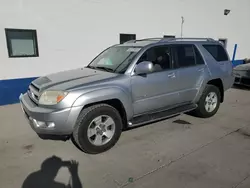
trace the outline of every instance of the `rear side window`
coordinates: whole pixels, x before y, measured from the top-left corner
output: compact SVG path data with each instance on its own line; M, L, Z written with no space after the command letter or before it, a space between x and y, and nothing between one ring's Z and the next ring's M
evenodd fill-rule
M229 60L226 52L222 46L220 45L203 45L204 48L213 56L215 60L219 62L222 61L227 61Z

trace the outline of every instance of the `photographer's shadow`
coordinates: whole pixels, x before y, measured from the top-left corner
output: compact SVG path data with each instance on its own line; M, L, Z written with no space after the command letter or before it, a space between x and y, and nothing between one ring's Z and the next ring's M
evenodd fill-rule
M45 160L43 162L40 170L32 173L25 179L23 183L22 188L82 188L82 185L78 175L78 163L75 161L62 161L62 159L56 156L51 156L53 157L48 158ZM71 176L71 178L68 184L69 185L62 184L64 183L57 182L54 180L58 172L61 167L67 167Z

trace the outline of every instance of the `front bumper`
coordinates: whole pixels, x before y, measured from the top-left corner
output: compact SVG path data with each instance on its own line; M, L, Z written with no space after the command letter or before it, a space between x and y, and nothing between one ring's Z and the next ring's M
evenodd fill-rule
M235 77L234 84L242 85L246 86L250 86L250 75L249 71L245 70L246 71L241 70L241 71L234 70L234 75Z
M63 109L53 109L40 107L33 102L29 97L27 93L23 94L25 95L21 94L19 98L20 100L21 107L32 129L39 135L58 135L60 136L69 135L73 133L75 123L82 108L83 107L74 107Z
M235 81L234 83L240 85L246 86L250 86L250 78L244 77L237 77L236 76Z

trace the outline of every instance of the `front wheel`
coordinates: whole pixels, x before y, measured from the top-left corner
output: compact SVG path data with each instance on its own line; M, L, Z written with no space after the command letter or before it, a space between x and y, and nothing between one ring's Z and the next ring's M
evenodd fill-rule
M84 109L80 114L77 120L74 132L73 133L73 138L78 147L80 147L84 152L92 154L97 154L108 150L115 145L119 138L121 134L122 130L122 121L119 113L116 109L109 105L105 104L97 104Z
M200 117L205 118L211 117L211 116L215 115L219 108L221 99L221 94L219 88L213 85L207 85L198 103L198 106L196 110L195 109L195 114Z

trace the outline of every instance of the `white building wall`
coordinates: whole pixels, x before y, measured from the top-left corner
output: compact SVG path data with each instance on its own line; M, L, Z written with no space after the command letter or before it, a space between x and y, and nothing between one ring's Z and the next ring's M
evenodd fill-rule
M148 37L161 37L164 35L175 35L180 38L181 15L185 17L183 32L184 37L199 37L228 38L228 52L232 58L234 44L238 44L236 59L250 58L250 40L249 36L250 30L250 0L142 0L34 0L0 0L0 80L6 79L39 76L58 71L84 66L101 51L107 47L115 43L119 43L119 33L131 33L136 34L137 39ZM36 29L38 39L39 57L21 58L9 58L7 49L5 32L4 28L31 29ZM232 10L228 16L224 16L224 9Z

